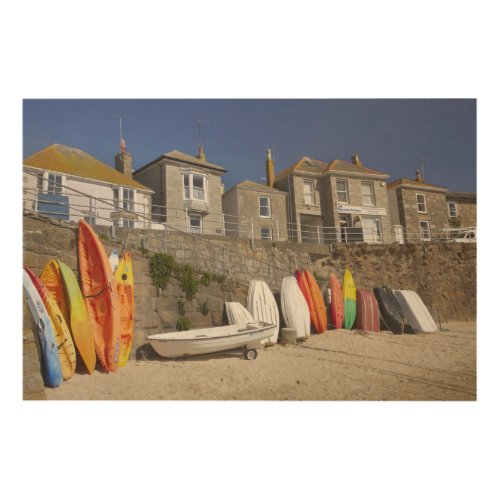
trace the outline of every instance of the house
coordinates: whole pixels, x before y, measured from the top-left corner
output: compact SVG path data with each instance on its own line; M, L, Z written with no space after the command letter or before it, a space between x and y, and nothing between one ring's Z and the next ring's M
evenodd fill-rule
M464 192L448 192L446 195L446 200L448 209L449 225L453 227L460 227L464 228L471 227L476 227L477 223L477 215L476 211L477 207L477 200L476 193Z
M53 144L23 160L23 189L25 210L41 213L60 220L77 221L83 218L89 223L106 226L119 225L134 228L146 228L150 227L152 190L132 178L132 157L125 147L125 143L122 139L121 150L115 157L115 169L81 150L67 145Z
M417 170L415 179L400 178L387 185L391 218L394 224L400 225L404 228L405 242L412 242L429 241L433 239L446 238L445 228L449 227L449 211L447 201L448 189L431 184L425 183L420 171Z
M223 194L222 199L222 209L224 214L225 230L226 236L279 241L288 239L287 222L287 193L273 188L274 162L271 155L271 150L268 150L266 163L267 169L267 184L258 183L248 180L241 182Z
M288 193L288 212L291 238L297 241L322 243L345 242L358 242L379 243L392 241L391 221L389 217L386 184L387 174L364 166L356 153L351 158L351 163L338 159L328 163L303 156L298 162L276 175L274 187Z
M223 234L224 228L221 199L223 187L221 180L222 175L227 172L223 167L207 161L202 145L200 144L197 157L175 150L165 153L145 165L133 173L133 178L153 190L153 218L160 222L166 223L167 227L200 234Z

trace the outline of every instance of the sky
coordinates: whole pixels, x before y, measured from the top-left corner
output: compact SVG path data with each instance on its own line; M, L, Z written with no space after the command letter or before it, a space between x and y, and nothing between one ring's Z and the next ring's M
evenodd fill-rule
M476 99L24 99L23 104L23 158L55 143L79 148L109 165L114 165L114 154L119 151L119 121L114 115L123 115L123 133L128 150L132 153L134 171L173 148L196 156L200 137L198 120L202 120L201 137L208 160L228 169L222 180L227 189L247 179L262 183L265 177L266 149L273 149L277 172L292 165L304 155L326 162L341 159L349 161L352 154L357 153L365 166L390 174L389 182L402 177L413 178L422 165L421 157L425 158L423 170L425 181L456 191L476 192Z

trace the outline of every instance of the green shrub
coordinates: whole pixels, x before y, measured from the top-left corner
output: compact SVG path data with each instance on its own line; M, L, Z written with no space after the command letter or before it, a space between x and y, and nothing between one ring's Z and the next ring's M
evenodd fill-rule
M176 323L176 327L177 331L186 331L190 329L191 323L189 319L183 316L178 319Z
M156 253L149 258L149 269L153 284L158 289L164 289L169 282L171 276L177 267L174 257L163 253Z

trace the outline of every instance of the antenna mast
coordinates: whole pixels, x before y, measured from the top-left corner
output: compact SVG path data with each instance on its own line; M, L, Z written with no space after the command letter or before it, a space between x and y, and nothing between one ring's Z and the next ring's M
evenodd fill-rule
M122 123L125 118L130 119L128 118L133 118L132 116L128 116L117 114L111 114L108 116L115 118L119 120L120 143L120 148L122 152L122 154L125 150L125 142L123 136L123 125Z
M425 182L425 178L424 167L425 162L431 162L429 161L431 160L427 159L421 155L419 159L420 159L421 165L422 176Z
M194 121L198 122L198 132L199 146L203 145L202 144L202 123L210 123L208 120L194 119Z

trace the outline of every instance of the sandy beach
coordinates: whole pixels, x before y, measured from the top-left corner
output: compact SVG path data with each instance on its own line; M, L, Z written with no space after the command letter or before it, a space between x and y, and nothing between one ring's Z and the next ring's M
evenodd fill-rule
M46 389L47 399L54 400L324 400L476 400L476 323L444 323L440 332L409 335L394 335L389 332L372 333L342 330L329 331L324 334L311 336L307 341L287 346L277 345L259 350L258 358L250 362L237 353L229 353L178 360L165 360L151 354L144 360L131 359L127 365L116 373L107 374L96 371L90 375L77 373L57 389Z

